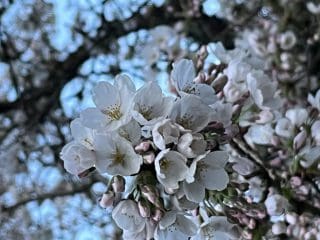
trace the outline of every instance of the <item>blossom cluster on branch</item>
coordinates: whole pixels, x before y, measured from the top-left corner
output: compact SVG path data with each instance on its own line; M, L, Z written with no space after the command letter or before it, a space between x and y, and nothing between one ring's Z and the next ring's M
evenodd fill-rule
M194 61L182 58L174 62L170 74L170 82L174 96L165 96L157 82L148 81L137 90L129 75L119 74L112 83L100 82L92 89L92 96L96 107L86 109L80 113L80 117L71 122L71 132L74 139L62 149L61 154L65 170L82 178L94 171L110 176L110 184L98 203L104 208L112 209L112 216L115 222L122 230L124 239L258 239L262 236L269 237L286 236L296 239L320 239L319 218L314 212L320 213L319 188L314 180L319 171L320 147L320 137L317 131L319 126L320 92L309 94L308 100L294 104L284 99L278 82L269 75L264 61L256 55L239 47L232 50L226 50L221 43L216 43L213 53L219 60L219 65L209 61L207 48L203 45ZM144 55L155 56L153 50L146 48ZM165 40L159 42L159 51Z

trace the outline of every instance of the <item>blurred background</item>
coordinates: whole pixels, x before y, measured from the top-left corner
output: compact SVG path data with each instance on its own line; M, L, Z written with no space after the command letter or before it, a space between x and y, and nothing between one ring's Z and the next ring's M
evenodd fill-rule
M246 46L265 39L263 35L244 41L253 31L253 26L260 30L261 21L284 22L281 17L286 10L285 1L276 1L160 0L0 0L0 239L120 239L121 234L114 226L110 218L110 212L98 206L98 199L105 190L108 183L108 177L94 173L83 179L72 176L65 171L59 153L64 145L71 140L69 124L85 107L92 106L91 89L99 80L112 82L116 74L125 73L130 75L138 88L147 81L158 81L165 94L170 94L169 75L173 60L184 57L193 59L202 45L208 45L209 56L206 61L214 62L215 58L210 52L214 47L213 43L221 41L227 49L232 49L236 44ZM318 59L297 73L318 75L319 51L317 45L309 45L308 49L303 49L304 37L294 50ZM301 4L299 20L289 16L279 32L283 32L291 21L301 21L309 16L303 1L295 1L295 9ZM283 81L289 97L294 95L295 88L291 82ZM290 72L289 79L296 75L296 65L292 64L281 72ZM296 27L292 31L297 32L300 37L310 33L299 31L306 25L294 23ZM255 48L256 52L267 58L268 51L263 52L263 48ZM275 59L274 64L279 67L284 59ZM309 85L304 93L301 89L299 93L304 94L310 90ZM311 32L319 27L317 23ZM265 32L271 31L266 25Z

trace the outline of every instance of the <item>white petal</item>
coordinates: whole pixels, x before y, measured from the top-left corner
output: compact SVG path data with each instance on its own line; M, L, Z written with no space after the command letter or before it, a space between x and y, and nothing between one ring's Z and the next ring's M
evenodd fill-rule
M142 157L134 152L134 150L130 142L115 133L112 133L108 135L99 135L95 137L94 144L97 154L97 161L96 166L98 170L102 173L107 173L111 175L117 175L128 176L134 174L138 172L142 163Z
M296 109L291 109L287 110L286 114L285 115L289 120L290 118L291 123L297 126L301 126L307 119L308 117L308 111L306 109L302 108L294 108Z
M136 91L135 86L133 82L129 76L125 74L120 74L115 77L115 80L114 85L117 89L121 90L125 89L125 88L132 92L134 92Z
M176 218L176 224L178 228L180 231L188 236L192 236L196 234L198 228L197 227L193 222L181 214L178 214Z
M160 229L164 229L173 224L176 220L176 215L177 217L176 211L168 211L168 213L167 211L161 220L159 224Z
M186 164L186 160L187 160L184 156L179 153L175 151L171 151L168 149L161 151L157 156L155 160L155 167L157 175L158 180L166 187L169 188L176 189L179 187L178 182L184 180L186 177L188 172L188 168Z
M198 132L208 125L210 119L213 112L211 108L202 102L200 98L191 94L180 99L175 103L169 116L172 120L179 124L186 129L192 130L194 132Z
M215 152L211 152L202 160L204 161L211 166L217 168L224 168L226 164L228 161L229 156L227 152L225 151L213 151Z
M218 190L220 191L225 189L226 188L229 181L229 178L227 172L223 169L215 169L211 168L202 174L202 180L204 184L205 188L209 189L210 190Z
M95 108L88 108L86 109L80 113L80 118L83 125L89 128L100 130L105 130L106 126L106 125L109 121L108 119L99 109Z
M91 150L93 150L93 130L88 128L84 126L83 125L80 119L81 118L77 118L73 120L70 125L71 133L75 140L80 143L86 147Z
M205 188L202 183L201 183L197 181L194 182L189 184L185 182L183 184L183 188L186 196L188 200L199 203L199 202L203 201L203 200L205 196Z
M206 84L196 84L194 85L195 89L195 95L199 96L204 103L208 105L214 104L218 99L215 93L215 92L212 87Z
M189 86L193 84L193 80L195 77L195 69L192 60L182 59L173 64L173 69L171 73L171 77L175 84L177 90L180 91L184 91L184 89L189 87Z
M131 120L129 123L119 128L118 131L119 135L123 137L134 145L138 144L140 140L141 134L141 129L139 125L135 120Z
M64 146L60 154L60 158L64 161L64 168L69 172L72 174L77 175L85 170L86 170L94 166L96 159L96 155L90 150L86 148L82 145L74 141L71 142Z
M109 106L120 105L120 99L119 90L108 82L100 82L93 88L92 95L93 101L94 101L97 107L98 108L102 111L107 110Z
M112 217L116 223L121 229L133 232L141 232L145 225L145 221L139 214L138 208L136 202L135 202L131 200L125 200L123 201L122 201L116 206L112 212Z

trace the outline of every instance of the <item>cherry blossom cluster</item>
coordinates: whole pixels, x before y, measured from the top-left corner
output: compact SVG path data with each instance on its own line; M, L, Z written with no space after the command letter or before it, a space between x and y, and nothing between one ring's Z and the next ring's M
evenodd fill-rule
M64 161L64 166L67 171L81 177L96 168L99 173L111 175L110 187L102 197L100 204L104 207L114 207L112 214L114 220L123 231L124 239L151 239L154 235L155 239L187 239L192 236L196 239L211 234L216 235L223 234L232 236L237 234L236 230L228 232L234 226L221 216L207 216L203 213L199 222L199 214L194 213L206 196L206 191L221 191L225 189L229 181L229 177L225 169L228 159L228 153L220 149L218 144L211 146L209 140L217 124L226 128L230 125L232 113L231 104L226 104L219 100L213 88L207 84L194 82L196 74L192 60L182 59L173 64L171 78L178 96L176 98L164 96L160 87L156 82L148 82L137 91L129 75L118 75L115 79L113 85L107 82L99 82L92 92L94 102L96 107L86 109L80 113L80 117L71 122L71 132L74 140L66 145L61 152L61 157ZM130 189L125 183L128 176L134 176L133 185Z
M173 63L170 75L170 82L174 96L165 96L156 82L150 81L137 90L129 75L117 75L112 85L108 82L100 82L91 90L95 107L86 109L80 113L80 117L73 120L70 127L74 140L62 148L61 155L65 169L72 174L83 177L95 170L99 173L110 177L109 185L99 201L101 207L111 209L113 220L122 231L124 239L251 239L261 236L273 237L284 235L293 238L319 239L320 233L312 223L320 219L309 214L298 216L299 204L309 202L305 207L318 211L320 207L320 198L310 198L318 191L313 180L303 177L310 172L312 177L319 170L320 148L320 135L316 132L320 125L320 90L315 94L310 93L307 100L298 104L293 104L283 99L279 83L266 73L264 59L249 51L239 49L227 50L218 42L212 52L220 63L215 64L206 60L209 54L206 47L201 48L194 62L183 58Z

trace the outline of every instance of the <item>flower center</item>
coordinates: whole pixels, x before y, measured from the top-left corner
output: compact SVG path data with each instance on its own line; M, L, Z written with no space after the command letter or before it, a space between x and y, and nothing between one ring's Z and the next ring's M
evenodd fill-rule
M123 153L122 155L120 151L117 147L116 150L115 154L112 155L113 160L113 164L118 165L120 164L121 165L123 164L125 155Z
M159 161L160 169L166 171L169 167L170 163L169 160L168 160L165 158L164 158Z
M213 226L207 225L202 228L202 229L204 237L206 237L206 239L210 239L214 237L214 232L215 230Z
M177 123L182 126L186 129L191 129L192 123L191 116L188 114L186 114L184 115L176 120Z
M152 107L148 107L145 105L140 105L139 107L139 111L142 116L147 120L151 120L152 118L151 113L152 115Z
M115 105L111 107L109 107L104 111L102 112L107 115L109 119L113 121L116 120L120 120L120 119L123 115L120 110L120 106L119 105Z

